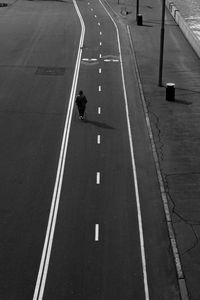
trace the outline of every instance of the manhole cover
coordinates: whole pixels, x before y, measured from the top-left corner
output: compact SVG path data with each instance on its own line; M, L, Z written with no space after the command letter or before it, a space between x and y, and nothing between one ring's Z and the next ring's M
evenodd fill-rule
M61 67L38 67L36 71L36 75L44 75L48 76L46 75L55 76L60 76L64 75L65 71L65 68Z

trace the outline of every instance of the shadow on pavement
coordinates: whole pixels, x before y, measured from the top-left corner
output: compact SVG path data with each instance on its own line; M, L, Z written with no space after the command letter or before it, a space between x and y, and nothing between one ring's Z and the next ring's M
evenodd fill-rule
M153 27L153 25L142 24L144 25L141 26L146 27Z
M194 102L190 102L188 101L175 98L175 101L173 101L179 104L190 105Z
M200 91L188 89L182 88L177 87L179 88L176 88L176 89L181 91L188 92L186 95L189 94L200 94Z
M107 129L113 129L111 130L115 129L115 128L105 123L100 122L96 121L88 120L89 119L85 119L81 122L87 123L85 124L89 123L88 124L96 125L95 126Z

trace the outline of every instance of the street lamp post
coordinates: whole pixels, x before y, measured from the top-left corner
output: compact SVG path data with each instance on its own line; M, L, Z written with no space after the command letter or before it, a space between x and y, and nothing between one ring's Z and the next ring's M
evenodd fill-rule
M139 0L137 0L136 5L136 20L137 20L139 12Z
M163 63L164 46L164 37L165 27L164 29L165 25L165 0L163 0L162 3L162 16L161 25L160 42L160 52L159 69L159 83L158 81L159 86L162 86L162 79Z

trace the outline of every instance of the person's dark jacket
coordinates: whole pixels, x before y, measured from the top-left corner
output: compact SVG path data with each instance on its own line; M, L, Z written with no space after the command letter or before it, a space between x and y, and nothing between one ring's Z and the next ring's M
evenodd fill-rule
M76 101L75 101L78 107L81 108L85 108L87 101L87 100L84 94L80 95L79 94L76 98Z

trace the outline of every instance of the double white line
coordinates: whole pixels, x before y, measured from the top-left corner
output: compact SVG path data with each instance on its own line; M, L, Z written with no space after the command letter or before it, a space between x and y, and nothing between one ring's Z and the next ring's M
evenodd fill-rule
M65 164L69 135L75 96L78 78L80 66L82 52L82 48L84 40L85 32L85 27L84 22L77 5L75 0L73 0L74 5L77 13L79 17L81 25L81 34L75 69L71 91L67 114L65 123L63 136L58 165L56 178L52 200L46 235L42 255L39 270L36 284L34 293L33 300L42 300L43 298L44 291L47 275L50 258L56 222L61 191Z

